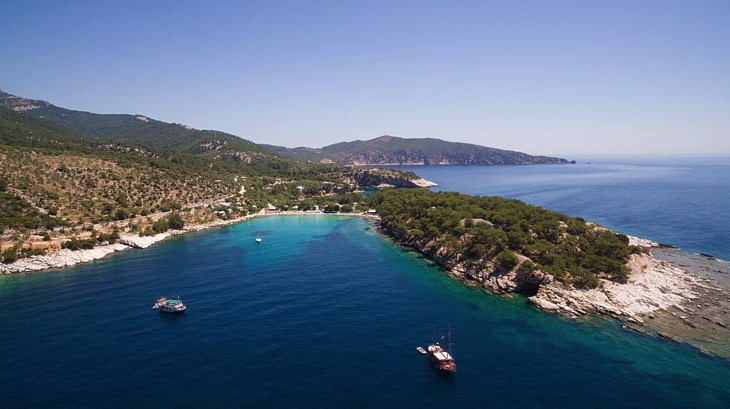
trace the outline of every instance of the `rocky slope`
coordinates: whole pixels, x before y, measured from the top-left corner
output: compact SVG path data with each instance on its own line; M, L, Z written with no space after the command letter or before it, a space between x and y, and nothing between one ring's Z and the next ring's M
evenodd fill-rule
M631 244L642 248L644 252L631 255L628 264L631 270L629 280L622 282L601 279L599 287L591 289L577 289L562 284L551 275L541 271L525 272L518 268L507 271L477 268L472 264L463 262L460 255L447 251L433 243L425 245L417 240L405 240L396 238L399 242L420 252L439 264L450 277L495 294L521 294L527 296L530 303L543 311L575 318L592 315L606 315L620 320L624 328L633 330L690 345L708 355L730 359L730 280L722 280L730 275L730 267L723 263L703 258L699 261L683 256L667 256L663 248L656 243L630 236ZM661 259L653 256L652 252L658 252Z

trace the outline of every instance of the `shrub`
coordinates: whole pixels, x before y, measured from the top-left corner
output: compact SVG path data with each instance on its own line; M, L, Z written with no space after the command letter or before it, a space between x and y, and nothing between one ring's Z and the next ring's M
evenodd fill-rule
M506 249L498 254L495 258L495 263L498 268L509 271L513 269L517 265L519 261L515 254L510 251Z
M83 240L85 239L74 238L70 240L63 242L61 246L63 248L72 250L87 249L93 249L96 242L94 238Z
M170 214L166 217L168 224L168 228L178 230L183 228L185 224L184 221L179 213L175 212Z
M2 259L3 263L12 263L18 259L18 256L17 252L15 248L11 248L2 253Z
M169 224L166 218L162 218L153 223L152 228L155 233L161 233L167 231L169 228Z

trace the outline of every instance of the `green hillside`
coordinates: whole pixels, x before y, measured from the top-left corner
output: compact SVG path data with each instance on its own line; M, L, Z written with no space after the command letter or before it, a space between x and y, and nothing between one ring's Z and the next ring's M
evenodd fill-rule
M384 229L403 244L413 247L448 268L458 263L479 274L502 274L516 268L528 273L539 270L549 273L562 282L578 287L595 288L599 283L599 277L622 281L628 277L629 270L625 265L630 254L639 250L629 245L628 237L591 224L580 218L575 218L516 200L497 197L477 197L451 192L436 193L426 190L397 190L381 191L374 199Z
M393 136L382 136L371 140L336 143L319 149L300 147L291 149L273 146L266 146L271 150L303 160L331 162L344 164L397 165L515 165L538 164L561 164L568 163L566 159L551 157L530 155L525 153L505 150L464 143L450 142L433 138L401 138Z
M93 144L93 140L77 132L59 125L40 119L15 112L8 108L0 106L0 140L1 144L51 149L68 149L83 150Z
M262 161L270 161L291 160L268 150L252 142L223 132L207 130L197 130L183 125L163 122L140 115L110 114L100 114L71 110L59 107L44 101L27 99L8 94L0 91L0 105L22 113L23 116L43 119L58 126L54 129L67 129L84 136L106 150L125 150L121 146L136 148L145 147L155 155L183 154L199 156L203 158L251 164Z
M375 169L354 169L339 165L298 161L266 150L248 141L213 131L195 131L176 125L122 115L101 115L65 110L40 101L33 101L4 94L5 105L0 107L0 259L6 262L41 251L58 248L69 240L94 245L87 240L107 240L121 229L147 234L165 230L158 216L176 208L187 223L199 224L218 219L231 219L273 207L278 210L326 208L353 211L359 198L354 192L358 187L387 182L394 185L411 186L410 180L417 178L416 174L393 171L384 174ZM53 113L57 122L37 113ZM159 137L143 137L139 135L163 135ZM61 123L74 124L73 130ZM144 145L151 140L154 146Z

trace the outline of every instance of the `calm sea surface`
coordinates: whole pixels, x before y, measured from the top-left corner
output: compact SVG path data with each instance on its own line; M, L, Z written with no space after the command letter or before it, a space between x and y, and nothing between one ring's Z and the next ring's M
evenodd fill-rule
M496 166L397 167L406 170L411 170L440 185L436 190L456 191L469 194L509 197L598 223L621 232L680 247L688 251L708 253L725 260L730 259L730 157L675 156L671 157L646 156L579 158L574 165Z
M536 311L521 298L489 296L450 280L430 263L380 237L363 218L323 216L264 217L233 226L174 238L144 250L129 250L100 261L70 269L0 277L0 408L151 408L155 407L318 408L617 408L730 408L730 362L703 356L692 348L622 330L616 322L600 319L576 322ZM418 173L441 184L440 189L513 197L598 222L621 231L728 258L726 225L730 160L691 160L675 163L643 159L636 162L612 162L558 166L415 168ZM437 323L451 323L458 374L452 379L441 377L414 348L430 341ZM163 316L150 308L159 295L182 296L189 309L184 316ZM255 244L256 233L262 233L263 243Z

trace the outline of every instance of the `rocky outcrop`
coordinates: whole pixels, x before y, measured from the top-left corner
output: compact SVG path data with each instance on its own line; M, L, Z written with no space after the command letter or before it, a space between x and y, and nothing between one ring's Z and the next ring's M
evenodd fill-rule
M640 324L655 311L681 307L698 299L697 289L701 286L700 279L688 272L665 261L657 260L648 253L631 254L628 264L631 270L630 278L624 283L601 279L598 289L577 289L569 287L556 280L552 275L539 270L527 271L520 268L521 264L509 271L499 270L491 260L479 263L461 261L462 255L441 248L434 242L394 236L400 243L413 248L438 263L452 277L473 286L478 286L496 294L525 294L532 304L544 311L575 317L591 314L609 315L629 322ZM629 236L630 242L647 250L659 244ZM520 263L527 258L521 257Z
M157 242L169 237L172 233L163 233L153 236L146 236L128 235L120 238L118 243L101 246L97 246L92 249L75 250L63 249L49 254L41 255L37 255L21 259L9 264L0 264L0 274L9 274L21 272L28 272L69 267L103 258L113 253L131 248L146 248Z
M362 168L352 168L352 176L355 182L360 186L383 187L390 187L425 188L437 186L434 182L421 178L411 172L404 172L396 170L384 169Z
M4 106L11 109L16 112L23 112L35 110L40 108L49 106L51 104L46 101L34 100L20 97L13 95L0 91L0 106Z
M143 236L131 235L119 238L120 243L131 247L140 248L146 248L157 242L169 237L171 233L166 232L151 236Z
M0 264L0 274L8 274L20 272L27 272L61 268L73 266L77 264L84 263L103 258L112 253L130 248L126 245L118 243L105 246L98 246L92 249L84 250L75 250L63 249L57 252L46 255L37 255L18 260L10 264Z
M535 296L529 300L539 308L547 302L556 306L550 310L572 316L588 314L603 314L636 323L644 323L644 318L656 311L682 307L698 298L697 288L701 285L697 277L667 262L657 260L648 254L636 254L631 256L629 264L632 270L630 278L626 283L619 283L603 280L598 288L587 290L568 289L554 284L541 286Z
M436 241L420 240L409 237L399 237L381 225L381 229L401 243L418 251L437 263L453 278L458 279L472 286L479 286L493 293L506 294L517 293L527 295L534 295L540 287L555 283L553 275L537 270L528 271L518 267L508 271L497 268L492 260L487 260L478 263L463 261L462 255L457 252L439 246ZM525 257L521 257L521 261L527 260Z
M555 281L553 276L538 270L536 271L528 271L518 268L507 271L496 268L493 263L490 261L483 264L465 263L457 263L447 269L448 274L452 277L463 281L471 285L477 285L494 293L505 294L517 293L527 295L533 295L540 287L551 284ZM436 261L441 265L447 265L452 264L442 259Z
M414 187L424 188L428 188L438 186L435 182L422 178L419 178L415 179L409 179L410 183L414 185Z
M63 249L46 255L37 255L21 259L9 264L0 264L0 274L7 274L37 271L69 267L103 258L115 252L133 248L143 249L171 236L223 226L246 220L248 216L235 219L219 220L202 224L191 225L182 230L172 230L152 236L141 236L134 234L128 234L120 238L118 242L110 245L97 246L92 249L76 250Z

